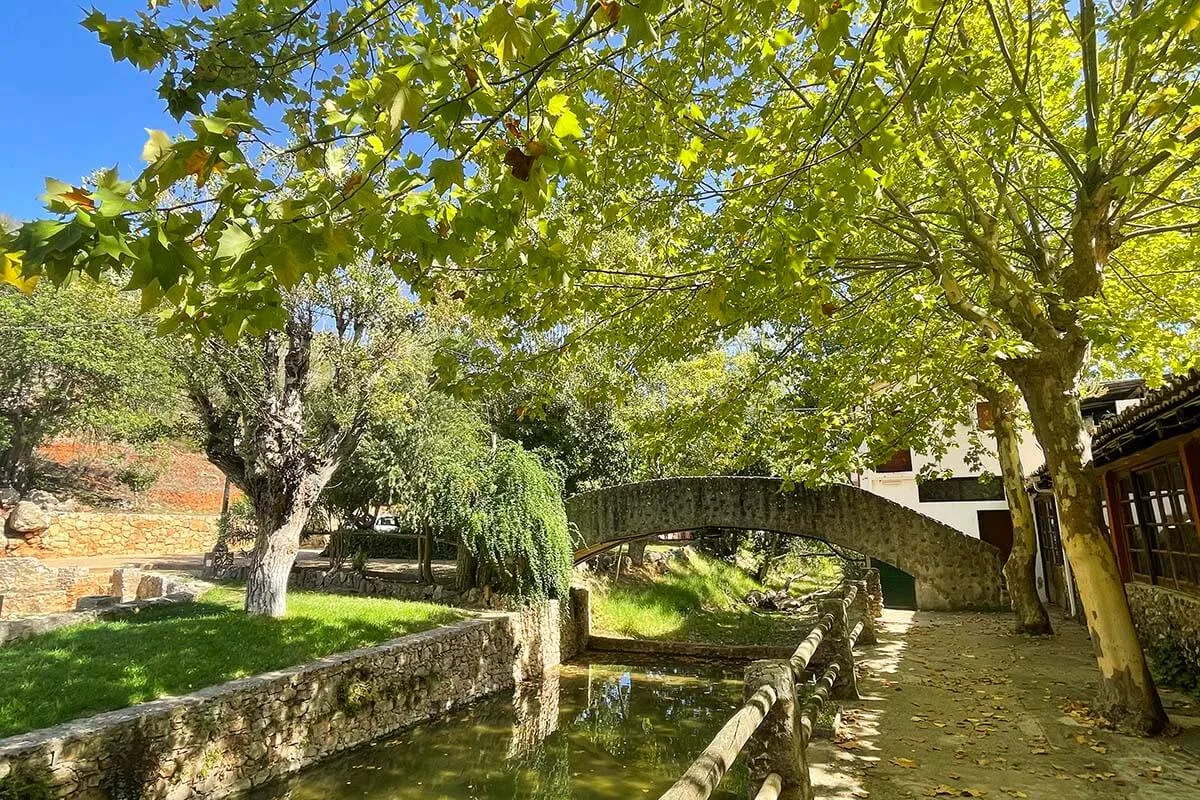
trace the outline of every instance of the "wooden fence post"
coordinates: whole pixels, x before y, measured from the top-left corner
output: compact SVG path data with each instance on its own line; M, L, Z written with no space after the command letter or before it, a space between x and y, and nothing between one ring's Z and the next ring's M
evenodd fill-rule
M766 717L748 742L746 752L750 776L749 797L754 798L763 782L773 773L780 777L782 785L778 800L813 800L803 730L800 719L801 707L797 693L796 681L788 661L761 660L754 662L747 667L745 675L745 697L750 698L765 685L772 685L776 690L778 698Z
M848 610L848 624L853 628L860 620L864 625L856 643L867 645L876 644L877 640L875 628L875 618L871 609L871 601L868 595L868 583L864 579L855 582L858 591Z
M836 661L841 666L831 696L836 699L859 699L856 680L854 660L850 638L850 628L847 623L846 605L841 597L819 600L817 607L819 617L830 615L833 620L825 636L822 646L828 655L824 662Z
M877 618L882 616L884 605L881 585L880 574L877 568L872 567L865 570L863 576L867 584L867 594L870 601L871 617Z

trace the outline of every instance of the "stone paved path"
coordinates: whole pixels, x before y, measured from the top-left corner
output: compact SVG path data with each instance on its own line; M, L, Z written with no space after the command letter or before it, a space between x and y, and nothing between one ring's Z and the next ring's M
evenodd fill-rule
M844 704L846 722L837 742L813 743L815 795L819 798L878 798L882 800L929 797L1030 798L1034 800L1081 800L1127 798L1150 800L1200 800L1200 702L1177 693L1164 692L1164 701L1179 730L1175 735L1148 740L1126 736L1093 725L1085 711L1094 690L1096 667L1084 628L1058 618L1055 637L1032 639L1011 635L1008 614L961 614L888 611L878 647L866 648L860 685L863 701Z

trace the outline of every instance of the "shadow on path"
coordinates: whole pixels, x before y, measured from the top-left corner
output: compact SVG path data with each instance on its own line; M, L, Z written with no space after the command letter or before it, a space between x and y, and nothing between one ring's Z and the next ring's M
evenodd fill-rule
M1156 800L1200 798L1200 703L1177 693L1164 692L1164 702L1180 732L1171 738L1139 739L1092 726L1085 707L1095 690L1096 665L1085 628L1058 618L1055 637L1031 638L1011 634L1011 615L987 614L887 611L881 627L879 645L865 649L859 684L864 700L843 705L845 722L837 742L819 741L812 748L814 790L818 798L873 798L968 797L1079 800L1130 798Z

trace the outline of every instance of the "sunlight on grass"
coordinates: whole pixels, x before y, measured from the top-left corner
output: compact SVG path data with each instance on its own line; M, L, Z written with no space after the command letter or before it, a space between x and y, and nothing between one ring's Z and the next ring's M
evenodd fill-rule
M283 620L248 616L242 611L243 589L233 586L218 586L194 603L152 608L127 618L60 629L0 647L0 671L8 677L0 686L0 737L161 697L182 694L238 678L304 663L330 654L362 647L464 618L464 612L434 604L299 591L288 593L288 614Z
M738 567L689 549L682 556L671 561L666 574L650 577L643 573L616 583L600 578L593 600L594 630L638 638L735 644L796 644L811 623L806 619L779 614L756 612L741 600L751 590L763 588L755 579Z

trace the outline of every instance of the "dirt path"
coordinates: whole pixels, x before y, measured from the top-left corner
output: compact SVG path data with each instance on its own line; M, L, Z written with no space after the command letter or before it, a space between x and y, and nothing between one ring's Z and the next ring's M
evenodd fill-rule
M1008 614L946 614L888 611L879 646L865 649L864 675L858 680L863 701L844 704L846 721L838 743L814 742L813 750L815 794L819 798L868 798L969 797L1074 800L1141 798L1148 800L1200 800L1200 702L1168 691L1163 699L1180 732L1172 736L1147 740L1118 734L1092 724L1085 707L1094 690L1096 667L1085 629L1074 623L1056 619L1058 636L1034 640L1011 635Z

